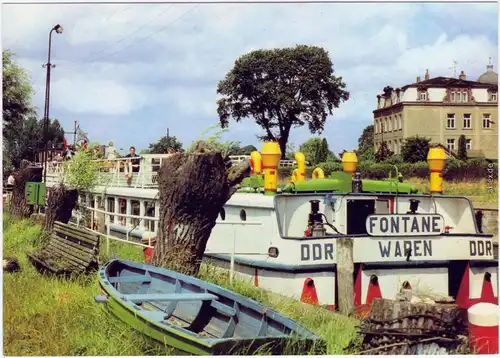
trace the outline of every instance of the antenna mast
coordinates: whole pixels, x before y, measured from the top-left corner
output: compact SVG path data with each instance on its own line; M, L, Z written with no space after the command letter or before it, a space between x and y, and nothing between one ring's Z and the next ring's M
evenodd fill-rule
M453 66L448 69L452 69L453 71L453 77L456 78L456 66L458 63L457 61L453 60Z

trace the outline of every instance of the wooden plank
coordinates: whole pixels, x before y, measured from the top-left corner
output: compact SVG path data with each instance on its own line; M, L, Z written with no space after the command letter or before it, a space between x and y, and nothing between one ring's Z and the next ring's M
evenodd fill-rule
M139 302L144 302L167 301L177 301L175 302L184 301L204 301L217 300L217 296L210 294L208 294L180 293L182 294L131 294L123 295L123 298L134 303Z
M63 238L58 236L53 235L52 240L53 241L57 243L64 243L65 245L70 246L76 249L80 252L85 253L88 255L94 256L95 254L95 250L91 248L77 244L72 241Z
M79 266L81 266L85 268L89 266L89 262L87 262L81 259L69 254L63 250L57 247L53 246L51 246L51 251L52 251L60 255L62 259L63 259L70 262L68 263L73 263Z
M53 231L53 233L60 237L64 238L65 239L70 240L78 244L86 246L91 248L97 246L98 244L99 243L94 240L92 240L83 236L81 236L76 233L69 232L65 230L57 230Z
M211 304L211 306L215 308L218 311L222 313L227 316L232 317L236 315L236 310L233 308L221 303L217 301L212 301Z
M120 277L113 277L109 278L109 282L112 283L143 283L143 282L147 283L151 283L153 281L152 280L151 276L124 276Z
M68 245L67 242L63 241L55 241L55 240L50 242L50 246L57 247L63 249L68 252L74 255L75 255L75 257L83 259L85 261L92 261L96 255L83 251L77 247L71 246L73 245Z
M56 225L54 226L54 230L57 234L57 232L65 233L64 234L74 238L83 239L87 242L91 244L95 244L97 243L99 239L99 235L96 234L87 230L82 230L75 227L68 226L68 225L64 226Z
M57 230L61 230L74 233L76 235L85 237L89 239L90 240L94 241L100 236L84 227L80 228L73 225L58 223L60 222L56 222L54 228Z
M339 312L342 314L347 315L351 313L354 307L354 276L353 249L353 239L351 238L344 237L337 240L336 248L337 260L337 273L336 277L338 289L338 294Z

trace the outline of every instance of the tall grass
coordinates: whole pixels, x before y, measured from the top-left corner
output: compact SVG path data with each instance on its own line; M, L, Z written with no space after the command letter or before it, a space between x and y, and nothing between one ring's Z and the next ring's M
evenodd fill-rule
M25 254L43 245L41 238L42 228L31 220L16 220L3 213L3 233L4 257L11 256L17 257L22 268L21 272L8 274L4 274L3 300L4 324L4 354L16 356L72 356L77 355L110 356L170 355L179 353L159 343L152 341L111 315L92 299L98 292L97 275L68 281L40 275L29 262ZM209 264L203 264L199 274L200 278L220 285L267 305L301 323L327 341L327 354L342 354L344 348L355 335L356 320L342 316L322 308L308 305L255 288L250 283L234 280L233 285L229 285L229 274ZM111 241L109 257L101 253L101 263L113 257L143 262L143 255L140 247ZM100 246L104 253L105 241Z

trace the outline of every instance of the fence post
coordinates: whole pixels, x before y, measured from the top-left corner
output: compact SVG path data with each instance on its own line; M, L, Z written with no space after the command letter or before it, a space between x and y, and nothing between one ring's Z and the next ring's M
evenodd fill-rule
M336 250L337 258L337 278L336 276L338 291L338 296L339 312L344 315L348 315L354 309L354 282L353 243L353 239L351 238L344 237L337 240Z
M235 248L236 232L236 228L235 224L232 224L233 229L232 248L231 252L230 271L230 285L232 285L233 281L234 270L235 260Z

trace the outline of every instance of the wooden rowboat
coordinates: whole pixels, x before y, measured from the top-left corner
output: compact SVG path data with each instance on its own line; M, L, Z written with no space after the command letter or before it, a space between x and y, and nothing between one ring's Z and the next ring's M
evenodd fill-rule
M325 354L325 342L317 336L289 318L250 299L218 286L190 276L144 264L121 260L111 260L99 270L99 282L103 295L95 297L96 302L103 303L109 311L131 326L152 338L183 352L197 355L268 354Z

